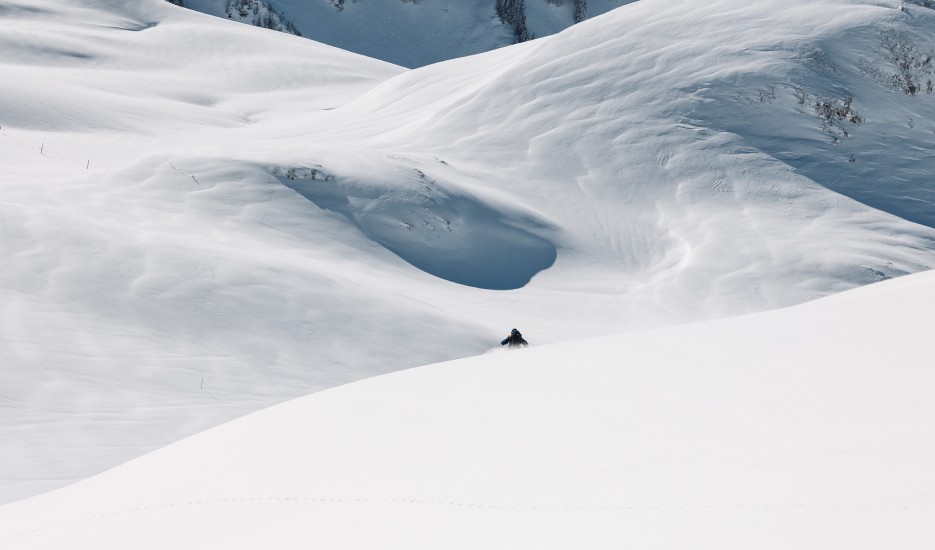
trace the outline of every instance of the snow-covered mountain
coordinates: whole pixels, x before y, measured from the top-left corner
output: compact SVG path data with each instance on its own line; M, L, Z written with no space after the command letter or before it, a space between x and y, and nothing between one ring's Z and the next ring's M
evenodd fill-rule
M925 548L935 537L935 461L933 340L935 273L922 273L778 311L478 357L386 375L283 404L192 437L76 485L29 500L0 507L0 546L17 550L116 550L300 548L515 549L617 548L832 549Z
M299 0L168 0L175 4L220 17L307 37L337 47L407 67L414 68L449 59L475 54L535 38L554 34L576 23L630 3L634 0Z
M768 310L931 268L935 262L935 210L932 205L935 165L935 96L929 90L935 9L874 0L711 2L641 0L541 39L411 70L296 37L211 17L158 0L19 0L0 9L0 165L3 199L0 203L0 465L3 500L21 498L74 481L232 418L308 393L384 373L484 352L516 325L535 346Z

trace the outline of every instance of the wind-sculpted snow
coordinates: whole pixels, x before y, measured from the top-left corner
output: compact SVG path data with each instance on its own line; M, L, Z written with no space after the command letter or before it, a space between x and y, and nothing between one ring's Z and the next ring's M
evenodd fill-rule
M515 192L526 204L548 213L576 242L562 246L604 258L602 264L627 273L660 274L677 264L683 280L689 273L713 271L695 280L711 283L707 308L725 288L748 287L775 305L786 300L761 274L787 272L776 280L786 282L804 272L833 274L832 279L867 282L924 268L909 256L877 263L881 251L872 251L854 266L855 255L827 255L827 249L850 249L827 229L840 222L865 235L856 239L866 243L885 221L845 196L865 201L868 188L874 188L873 208L886 201L895 213L923 222L931 183L930 131L916 134L923 147L909 147L895 139L891 148L866 150L857 165L868 165L874 178L841 180L841 173L852 165L847 149L814 148L812 171L776 152L776 140L764 143L754 138L779 127L793 135L782 143L808 149L822 133L822 118L815 112L816 90L801 110L787 107L796 101L794 84L816 66L818 54L804 55L826 41L852 48L851 34L899 24L904 12L869 8L835 10L803 3L784 8L782 16L766 15L765 7L750 3L731 15L739 21L765 19L761 25L740 24L725 30L723 15L733 2L677 5L643 1L545 41L403 74L385 83L338 112L345 115L338 127L357 127L359 117L379 122L400 120L404 113L420 113L411 124L374 126L386 132L371 139L385 147L394 141L428 149L455 165L476 162L478 155L488 169L479 181ZM809 80L817 90L861 86L880 108L860 106L865 115L878 117L877 131L898 129L903 121L886 117L891 109L935 114L931 97L894 96L889 88L868 77L840 74L831 78ZM766 245L774 236L795 231L796 247L783 250ZM786 81L784 111L772 106L777 81ZM932 231L921 231L909 248L932 248ZM875 44L865 41L859 55L883 63ZM796 29L793 37L763 31L773 25ZM823 293L820 275L805 284L816 294ZM437 140L449 128L460 128L458 139ZM914 16L934 24L931 10L918 9ZM690 34L672 21L685 19L696 26ZM666 289L668 281L661 276L654 283ZM844 30L827 37L827 26ZM523 74L523 85L515 86L516 74ZM719 250L731 250L736 264ZM666 291L655 293L665 303ZM800 37L815 36L811 44Z
M484 352L517 326L533 346L784 307L880 280L929 269L935 262L935 233L925 206L931 183L931 95L901 93L888 82L880 35L892 28L910 37L932 27L932 10L853 0L728 2L642 0L544 39L411 71L295 37L208 17L158 0L125 3L100 0L21 0L0 10L0 266L0 422L2 499L11 500L76 480L218 423L289 398L391 371ZM854 148L887 135L880 147Z
M353 171L336 174L325 173L323 167L279 170L279 181L293 189L320 208L343 215L367 237L380 244L417 268L446 280L473 287L497 290L516 289L524 286L538 272L551 266L556 258L556 247L541 235L556 229L518 205L494 204L472 195L470 191L439 180L417 168L405 168L390 159L357 159Z
M933 228L935 225L935 127L935 94L924 85L935 79L935 69L920 68L912 77L922 84L922 91L914 95L899 85L898 72L911 61L898 58L900 48L909 56L935 61L935 46L931 42L931 29L935 22L935 10L919 10L909 15L899 15L893 20L875 20L849 29L844 40L794 41L777 44L779 69L765 73L748 69L728 81L711 83L695 92L700 104L685 116L694 125L723 130L739 136L746 144L779 160L813 181L867 205ZM730 106L732 116L726 117L708 107L713 104Z

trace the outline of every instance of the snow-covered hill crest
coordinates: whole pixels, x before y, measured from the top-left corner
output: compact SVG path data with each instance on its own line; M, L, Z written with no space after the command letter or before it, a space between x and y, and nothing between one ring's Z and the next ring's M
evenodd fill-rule
M15 550L150 548L246 549L260 546L364 548L566 548L583 543L595 549L637 546L745 549L752 547L867 550L884 546L918 548L935 535L931 515L935 505L935 436L930 428L935 408L928 391L935 379L930 360L935 348L927 332L935 317L928 304L935 298L935 276L926 272L787 309L723 320L482 356L391 374L298 399L210 430L76 485L29 500L0 507L0 543Z

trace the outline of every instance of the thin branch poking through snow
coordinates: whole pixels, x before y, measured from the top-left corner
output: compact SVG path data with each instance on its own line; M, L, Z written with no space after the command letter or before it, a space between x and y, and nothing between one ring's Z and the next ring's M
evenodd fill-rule
M200 389L205 393L212 397L212 398L216 400L218 399L214 396L209 392L208 392L204 386L204 379L203 377L201 381L201 385Z
M185 175L190 176L195 183L200 186L200 182L197 180L193 174L189 174L177 168L170 162L170 166L173 170L178 172L181 174Z

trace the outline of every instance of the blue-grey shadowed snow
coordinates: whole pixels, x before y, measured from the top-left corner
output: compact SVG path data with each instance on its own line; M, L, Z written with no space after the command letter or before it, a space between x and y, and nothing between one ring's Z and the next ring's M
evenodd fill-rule
M364 2L339 0L280 0L251 3L254 9L242 10L243 3L212 0L185 0L184 7L226 19L287 32L297 31L313 40L404 67L414 68L512 45L517 39L513 26L500 15L493 0L399 0ZM522 9L525 14L517 24L525 28L529 35L539 38L556 33L575 24L576 1L538 0L534 2L526 1ZM592 18L637 0L588 0L585 16ZM506 2L504 6L518 6L519 2Z
M9 4L5 5L0 5L0 16L5 17L20 17L39 16L51 13L50 11L36 6L13 4Z
M935 121L924 114L935 105L935 94L931 87L935 77L935 68L930 61L934 49L923 23L935 19L935 12L921 11L914 16L914 25L905 25L898 31L886 26L870 25L849 30L845 48L832 40L805 45L794 43L778 45L796 64L769 74L746 74L703 91L697 97L723 105L733 105L734 117L713 117L702 107L688 117L696 125L726 131L741 137L746 145L765 153L793 168L796 172L833 191L884 212L935 229Z
M494 290L509 290L524 287L534 275L552 266L557 256L556 245L536 233L550 231L550 225L530 214L486 203L474 197L447 189L418 170L408 170L405 176L396 181L381 183L327 175L315 169L277 176L280 182L297 192L320 208L341 214L369 238L420 270L440 278L466 286Z

